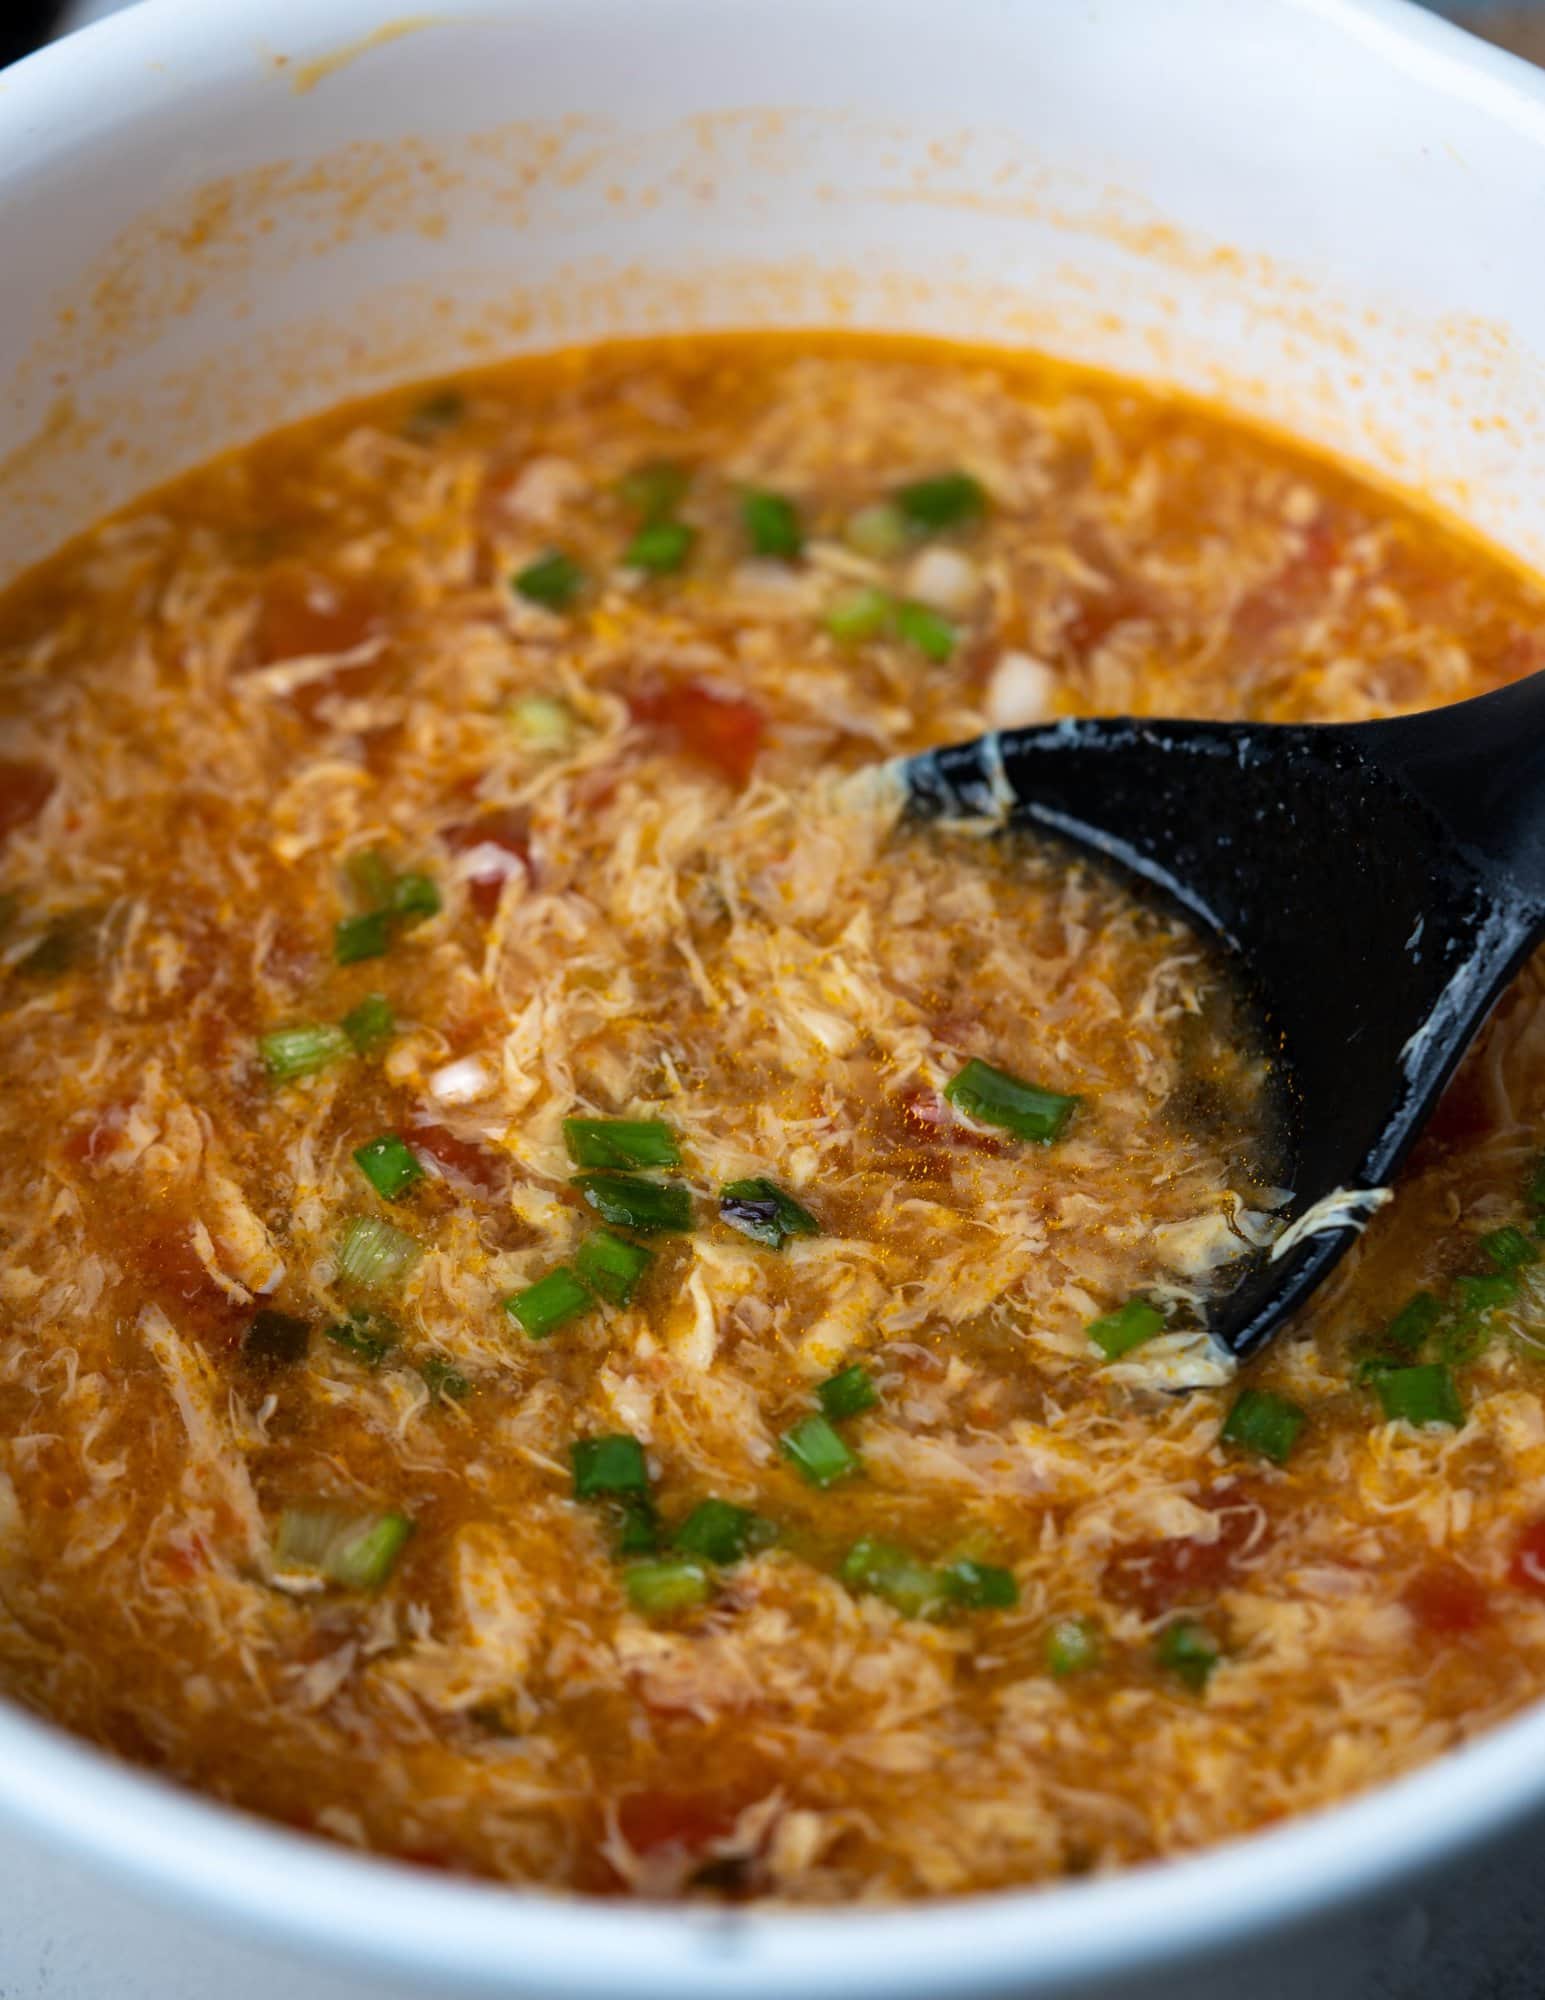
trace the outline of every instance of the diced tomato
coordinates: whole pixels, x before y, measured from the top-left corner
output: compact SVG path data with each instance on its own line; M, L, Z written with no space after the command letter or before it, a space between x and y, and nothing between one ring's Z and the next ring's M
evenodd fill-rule
M473 910L484 920L491 919L498 907L506 881L522 876L529 880L534 876L529 841L529 820L523 812L502 809L444 829L441 836L453 850L467 858L465 876Z
M764 738L766 723L762 711L751 702L694 680L683 680L632 693L628 704L636 722L659 733L669 744L711 768L739 788L747 783Z
M189 1534L185 1540L166 1542L158 1552L161 1565L171 1577L180 1582L191 1582L209 1566L209 1551L201 1536L196 1531Z
M1217 1516L1219 1531L1215 1539L1177 1537L1134 1542L1116 1550L1104 1565L1103 1588L1107 1596L1152 1618L1183 1607L1204 1605L1234 1581L1244 1555L1262 1547L1270 1535L1270 1520L1256 1498L1239 1482L1228 1482L1196 1497L1196 1504Z
M29 823L44 809L55 787L54 775L46 766L33 762L0 758L0 842Z
M1490 1607L1485 1589L1468 1571L1453 1563L1433 1563L1416 1572L1402 1593L1402 1601L1420 1627L1437 1636L1456 1636L1476 1630L1490 1618Z
M1508 1580L1513 1587L1545 1597L1545 1517L1528 1525L1520 1532L1509 1567Z
M491 1191L498 1185L500 1177L499 1163L474 1143L463 1139L443 1126L431 1122L408 1126L404 1135L410 1147L416 1152L427 1155L453 1179L459 1178L484 1191Z
M621 1834L636 1854L647 1857L669 1849L691 1855L726 1837L733 1830L738 1813L724 1799L707 1794L679 1793L650 1790L629 1794L620 1801L617 1818Z
M384 629L383 606L378 592L362 579L338 579L298 565L287 565L273 571L265 588L257 623L255 644L258 664L351 651Z
M195 1253L188 1228L169 1227L141 1238L132 1255L137 1271L153 1299L174 1315L181 1309L191 1307L208 1320L230 1323L230 1337L234 1339L234 1326L244 1310L217 1285Z
M896 1101L902 1124L909 1137L936 1145L949 1145L997 1156L1008 1150L1003 1143L989 1135L972 1129L956 1117L951 1107L940 1093L926 1086L918 1086L901 1093Z

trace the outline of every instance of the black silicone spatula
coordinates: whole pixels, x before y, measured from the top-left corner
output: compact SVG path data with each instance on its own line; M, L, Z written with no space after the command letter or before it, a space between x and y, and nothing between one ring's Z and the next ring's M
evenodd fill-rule
M1284 1238L1209 1309L1208 1331L1239 1360L1257 1350L1332 1268L1389 1182L1502 986L1545 931L1545 673L1489 695L1423 714L1352 726L1297 726L1091 718L1008 732L917 756L900 766L914 818L992 819L1052 833L1154 884L1226 948L1280 1045L1293 1191Z

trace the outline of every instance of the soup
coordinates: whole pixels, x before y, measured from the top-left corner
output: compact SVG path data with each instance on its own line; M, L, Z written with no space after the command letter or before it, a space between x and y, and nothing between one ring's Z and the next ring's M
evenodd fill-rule
M1196 936L1110 879L1023 842L902 826L857 774L885 758L995 728L1100 711L1338 721L1453 701L1542 665L1540 590L1380 492L1208 412L1037 360L945 347L796 336L614 346L525 363L339 413L219 461L99 528L0 602L0 1016L0 1686L123 1757L292 1826L425 1865L588 1893L838 1902L1005 1888L1174 1855L1349 1796L1492 1725L1545 1688L1545 1181L1535 1173L1545 1084L1538 972L1523 974L1453 1087L1399 1190L1313 1308L1239 1381L1199 1331L1206 1296L1273 1239L1287 1191L1273 1133L1271 1047Z

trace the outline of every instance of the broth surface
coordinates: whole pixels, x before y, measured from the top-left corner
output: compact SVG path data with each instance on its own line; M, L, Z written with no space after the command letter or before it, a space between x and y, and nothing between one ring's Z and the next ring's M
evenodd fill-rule
M1040 360L915 343L791 336L615 346L532 361L345 411L219 461L99 528L0 602L0 1687L123 1756L291 1825L427 1865L587 1892L822 1902L924 1896L1037 1882L1181 1853L1387 1780L1512 1713L1545 1686L1545 1265L1539 1262L1545 1027L1538 965L1524 971L1461 1072L1396 1194L1310 1311L1238 1382L1205 1373L1196 1306L1277 1229L1269 1057L1194 935L1098 874L1022 843L902 828L844 778L883 757L1053 716L1116 713L1340 721L1447 703L1545 666L1540 590L1370 487L1204 411Z

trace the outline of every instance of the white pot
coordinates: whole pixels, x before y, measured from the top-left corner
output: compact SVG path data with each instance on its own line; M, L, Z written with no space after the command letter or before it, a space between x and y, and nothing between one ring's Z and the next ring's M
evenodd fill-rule
M450 0L382 28L384 0L151 0L0 77L0 569L19 568L111 505L221 446L348 395L532 345L678 326L851 323L1020 341L1218 396L1431 496L1526 559L1545 566L1545 86L1526 69L1393 0ZM1462 1951L1507 1873L1509 1846L1481 1847L1545 1803L1545 1709L1371 1798L1194 1860L1045 1892L868 1914L706 1915L518 1896L357 1858L199 1802L0 1709L0 1991L304 2000L501 1993L587 2000L1070 1992L1292 1995L1415 1991L1429 1922Z

